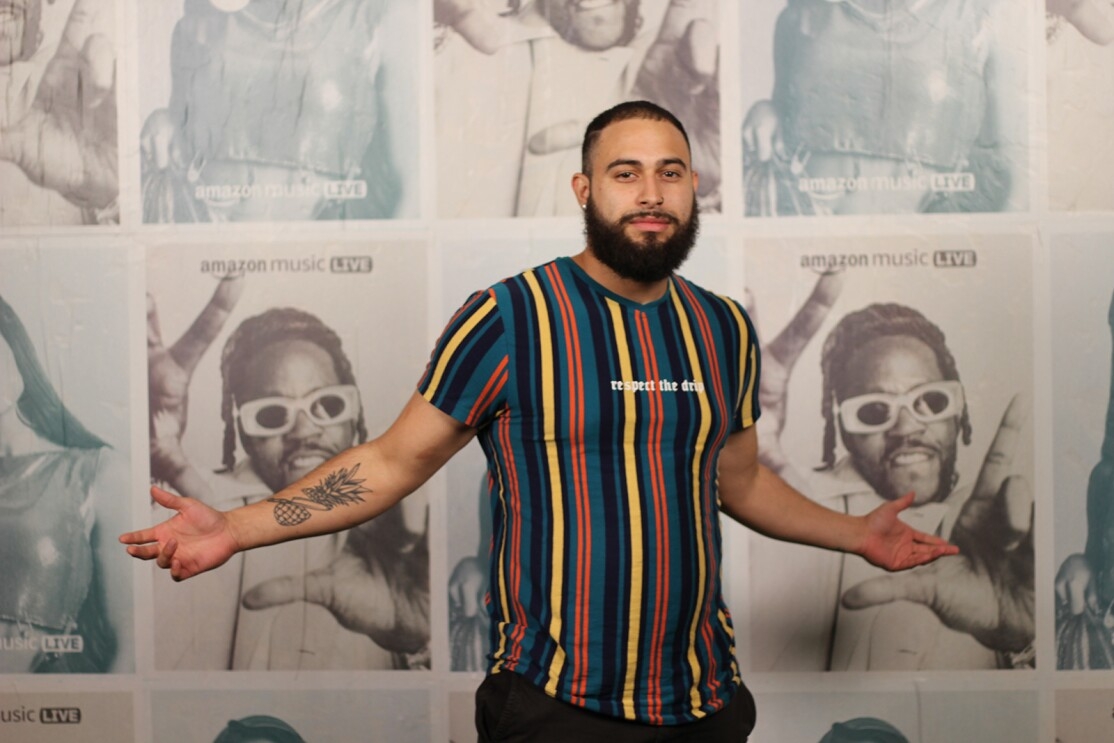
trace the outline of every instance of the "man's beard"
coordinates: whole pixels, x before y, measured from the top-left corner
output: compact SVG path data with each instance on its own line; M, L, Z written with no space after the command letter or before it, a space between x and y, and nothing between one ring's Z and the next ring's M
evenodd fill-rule
M616 222L607 222L596 208L591 198L586 201L584 216L587 246L597 259L621 277L642 283L654 283L667 278L684 263L695 242L699 229L698 207L694 195L690 219L682 223L669 213L655 210L643 210L625 215ZM671 236L662 238L659 233L646 232L641 240L632 239L625 232L627 225L636 219L649 217L668 219L675 228Z

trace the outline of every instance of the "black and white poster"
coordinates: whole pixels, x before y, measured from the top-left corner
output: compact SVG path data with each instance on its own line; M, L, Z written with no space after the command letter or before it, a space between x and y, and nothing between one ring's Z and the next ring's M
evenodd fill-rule
M423 245L401 242L370 245L362 241L350 243L158 248L148 252L148 378L152 482L224 510L262 500L336 454L383 432L412 393L426 361ZM375 520L351 530L239 554L221 568L178 584L161 570L154 573L155 668L210 670L406 669L430 667L428 503L421 490ZM393 605L385 609L369 599L386 591ZM157 506L151 513L152 524L167 517Z
M135 668L132 561L118 546L116 535L132 527L129 329L128 303L117 300L129 295L128 257L120 246L67 248L8 242L0 246L0 562L5 568L0 584L0 674L77 674L131 673Z
M885 214L1016 211L1028 208L1029 135L1027 57L1028 17L1017 4L1002 0L794 0L785 2L743 0L740 10L743 170L746 215L751 216Z
M418 68L417 3L380 0L159 0L138 4L139 53L148 71L139 92L142 218L145 223L244 222L381 219L418 216L417 72Z
M750 536L750 666L752 670L908 670L1030 667L1034 660L1032 437L1032 364L1031 245L1029 236L955 236L750 241L747 250L747 284L763 351L759 459L815 501L839 512L859 515L913 494L901 518L916 529L951 540L962 552L906 573L887 575L859 557Z

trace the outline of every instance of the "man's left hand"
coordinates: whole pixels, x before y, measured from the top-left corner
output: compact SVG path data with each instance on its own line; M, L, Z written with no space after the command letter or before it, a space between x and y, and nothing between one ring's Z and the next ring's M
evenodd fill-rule
M958 548L939 537L915 530L900 520L899 513L913 504L915 493L909 493L900 499L883 504L866 516L868 536L858 553L873 564L891 571L908 569L931 562L943 556L958 554Z
M982 467L973 492L960 513L951 538L961 552L901 576L884 576L867 580L849 589L842 598L845 607L856 609L902 600L922 603L932 609L946 626L971 635L990 649L1006 652L1020 652L1034 639L1034 567L1032 521L1032 494L1026 479L1010 475L1016 442L1026 418L1025 403L1016 396L1008 407Z

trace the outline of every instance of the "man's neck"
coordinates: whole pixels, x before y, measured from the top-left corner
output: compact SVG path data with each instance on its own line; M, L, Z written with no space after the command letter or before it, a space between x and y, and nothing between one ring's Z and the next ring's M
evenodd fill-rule
M573 261L593 279L610 291L635 303L646 304L656 301L666 294L669 283L669 278L650 283L637 281L621 276L608 266L599 260L591 250L587 249L572 257Z

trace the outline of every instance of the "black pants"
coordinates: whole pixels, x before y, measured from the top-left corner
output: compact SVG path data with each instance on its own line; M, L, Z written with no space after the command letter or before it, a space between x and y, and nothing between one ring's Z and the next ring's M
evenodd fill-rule
M745 686L740 687L731 702L719 712L695 722L671 726L656 726L600 715L550 697L540 688L513 672L501 672L487 676L476 692L476 723L480 743L633 743L745 743L755 724L755 706L753 697Z

